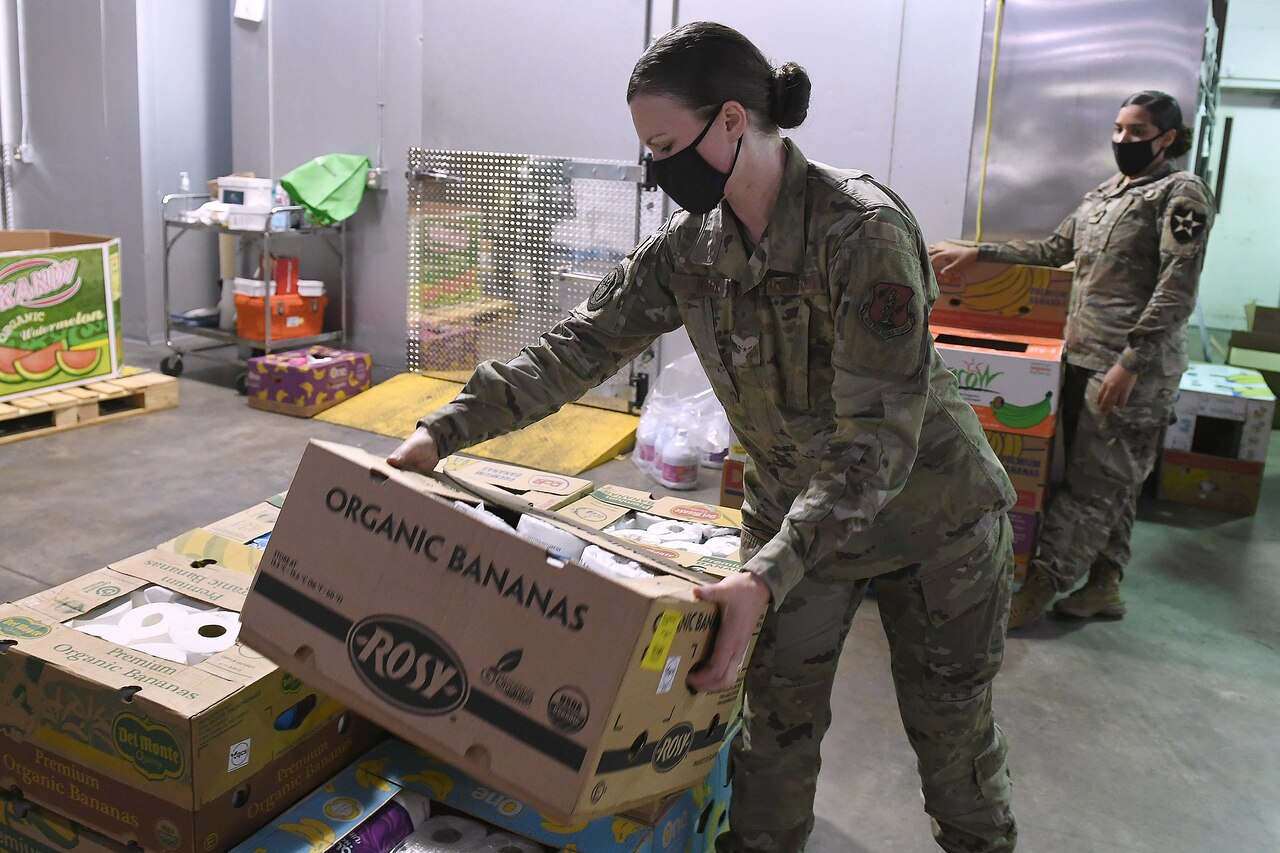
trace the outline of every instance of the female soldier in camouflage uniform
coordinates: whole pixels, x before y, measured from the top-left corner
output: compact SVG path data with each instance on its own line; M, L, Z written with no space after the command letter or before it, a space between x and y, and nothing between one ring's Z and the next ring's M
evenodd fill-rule
M597 385L663 334L684 325L739 438L748 449L742 573L697 592L721 607L721 626L709 661L688 680L695 690L734 689L750 637L764 619L746 674L745 735L733 746L734 786L729 829L718 841L721 851L799 851L811 831L821 740L831 720L830 695L841 646L870 579L874 577L904 727L918 758L925 802L939 845L949 851L1009 851L1016 842L1004 737L991 716L991 683L1002 661L1012 563L1008 509L1015 497L1010 484L932 343L926 324L937 290L918 225L899 197L866 175L810 162L777 128L798 126L808 110L809 77L793 63L774 70L755 46L730 28L699 22L670 31L647 50L634 69L627 96L640 139L653 151L656 181L685 209L631 253L572 314L508 364L483 363L454 402L422 419L420 430L389 458L393 465L429 472L439 456L534 422Z
M1156 460L1162 427L1168 424L1181 376L1187 365L1185 324L1194 306L1206 244L1215 212L1209 191L1197 175L1177 169L1170 161L1190 150L1190 134L1176 100L1163 92L1145 91L1129 97L1119 111L1112 140L1119 173L1094 189L1048 239L941 248L931 254L940 279L946 281L976 260L1058 266L1074 259L1076 266L1066 334L1067 370L1060 409L1067 450L1066 483L1047 509L1037 555L1030 562L1026 581L1013 600L1010 629L1036 621L1057 592L1069 592L1087 572L1086 586L1055 604L1054 611L1075 617L1122 616L1126 610L1118 588L1130 554L1129 544L1140 489Z

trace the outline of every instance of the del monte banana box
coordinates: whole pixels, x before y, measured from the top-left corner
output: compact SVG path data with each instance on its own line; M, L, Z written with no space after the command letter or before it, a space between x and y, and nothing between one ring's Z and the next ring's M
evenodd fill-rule
M532 507L547 510L555 510L591 492L593 485L592 481L461 454L455 454L442 459L435 470L458 480L495 486L519 495Z
M993 332L1053 338L1062 338L1069 306L1073 272L1070 268L1054 268L980 261L964 270L958 283L939 283L940 295L930 313L930 323Z
M652 493L604 483L588 495L558 510L556 514L597 530L604 530L638 512L669 520L695 523L730 529L739 534L742 524L741 509L714 505L672 496L654 497ZM741 564L736 555L726 558L681 551L676 544L652 545L632 543L636 547L653 556L670 560L682 566L722 577L740 570Z
M596 574L548 553L547 549L437 497L429 478L391 468L382 457L351 447L313 440L304 453L243 610L245 641L390 730L477 779L566 822L617 812L700 782L733 721L739 686L719 694L693 694L684 683L693 666L707 657L719 618L715 606L697 599L693 590L708 576L622 548L618 551L655 570L653 577L620 579ZM526 512L607 547L610 537L528 506L521 498L493 489L484 493L486 506L503 514L504 523Z
M78 622L160 588L221 610L239 611L247 591L247 575L154 549L20 601L0 606L0 693L0 786L123 844L136 843L149 850L201 853L224 850L254 831L368 747L378 736L377 729L240 642L191 666L76 630Z
M122 344L119 337L121 281L119 239L107 237L51 231L0 231L0 401L98 381L118 374L122 363Z
M1059 406L1063 376L1062 365L1064 342L1060 340L1009 334L997 334L973 330L930 325L937 350L956 379L961 397L974 408L984 429L1049 437L1053 434L1054 418Z
M43 808L9 791L0 791L0 851L7 853L137 853L133 850L71 820L50 809Z

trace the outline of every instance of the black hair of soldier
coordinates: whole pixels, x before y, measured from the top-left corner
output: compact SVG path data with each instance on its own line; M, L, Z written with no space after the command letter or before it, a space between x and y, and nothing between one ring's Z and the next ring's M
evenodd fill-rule
M628 104L637 94L666 95L708 119L714 110L727 101L737 101L748 111L757 130L766 131L799 126L807 117L811 88L809 76L801 66L788 62L775 69L756 46L735 29L713 22L692 22L673 29L654 41L635 64L627 89Z
M1174 97L1164 92L1156 90L1144 90L1129 96L1121 106L1136 105L1145 110L1161 135L1171 129L1177 129L1175 139L1165 151L1166 158L1176 158L1188 152L1192 146L1192 129L1184 124L1180 105Z

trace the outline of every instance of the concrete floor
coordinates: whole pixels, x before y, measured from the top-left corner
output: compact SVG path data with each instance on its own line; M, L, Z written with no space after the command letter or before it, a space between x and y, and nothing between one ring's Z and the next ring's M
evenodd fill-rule
M1273 442L1262 510L1248 519L1144 501L1134 538L1134 559L1125 586L1130 615L1112 624L1047 621L1012 637L996 693L997 718L1009 735L1023 850L1074 853L1181 851L1239 853L1280 850L1280 628L1275 614L1280 595L1280 444ZM178 409L0 447L0 600L20 598L248 506L287 487L307 438L327 438L385 453L398 442L377 435L250 410L229 386L236 370L189 357ZM868 600L849 635L835 696L836 720L825 743L812 853L884 853L932 850L912 758L899 722L874 600ZM642 485L631 463L615 460L587 475L600 482ZM130 362L154 368L163 352L134 346ZM699 498L715 500L710 476Z

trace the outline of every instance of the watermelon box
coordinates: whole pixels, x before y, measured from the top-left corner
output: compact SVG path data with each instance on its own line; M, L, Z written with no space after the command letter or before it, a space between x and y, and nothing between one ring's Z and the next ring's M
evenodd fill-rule
M118 238L43 230L0 232L0 401L98 381L118 375L122 364L122 343L119 336L120 316L120 247Z

